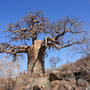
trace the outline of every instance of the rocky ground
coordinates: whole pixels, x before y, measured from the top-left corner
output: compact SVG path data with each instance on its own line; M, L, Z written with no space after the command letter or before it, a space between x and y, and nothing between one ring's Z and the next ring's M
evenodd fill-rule
M0 88L1 86L0 90L90 90L90 55L88 55L88 56L78 60L74 63L69 64L65 65L60 68L54 70L50 70L46 71L46 75L45 76L39 75L34 75L30 76L30 75L26 73L22 74L20 74L17 78L13 79L9 79L8 82L2 83L1 81L0 84Z

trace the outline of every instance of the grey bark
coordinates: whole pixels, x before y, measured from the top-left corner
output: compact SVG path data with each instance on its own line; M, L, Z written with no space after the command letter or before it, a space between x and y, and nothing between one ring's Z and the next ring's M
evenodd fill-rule
M41 40L35 40L33 44L31 44L33 45L28 48L28 72L35 73L39 73L37 74L42 73L44 74L45 70L45 65L44 67L45 61L44 63L45 57L45 53L46 47L44 46L42 46L42 42L44 41Z

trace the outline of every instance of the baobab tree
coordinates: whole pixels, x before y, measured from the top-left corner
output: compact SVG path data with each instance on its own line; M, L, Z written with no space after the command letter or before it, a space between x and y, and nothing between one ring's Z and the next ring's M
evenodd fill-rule
M2 53L4 52L8 54L13 56L13 57L15 61L18 56L18 54L25 53L27 53L28 59L28 71L32 73L44 73L45 68L44 64L45 60L44 61L45 57L46 49L49 48L57 48L55 49L60 50L67 47L77 44L83 44L81 43L85 40L84 39L82 36L84 32L83 28L82 27L82 22L79 21L78 18L74 18L66 17L53 23L52 23L46 18L44 16L41 11L33 11L26 15L21 21L14 23L12 23L8 25L8 29L4 31L4 33L7 32L8 34L9 39L10 37L10 42L24 40L25 44L26 45L20 46L15 45L13 46L9 43L1 43L0 46L0 53ZM48 36L44 37L44 40L41 40L43 39L38 40L38 36L41 34L43 35L45 34ZM32 45L27 44L27 40L28 41L32 43Z

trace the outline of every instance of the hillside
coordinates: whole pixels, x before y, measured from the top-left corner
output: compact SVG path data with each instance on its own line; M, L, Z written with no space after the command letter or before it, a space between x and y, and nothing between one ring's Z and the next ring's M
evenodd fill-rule
M30 75L27 73L20 74L18 77L14 78L10 79L12 78L10 78L5 81L4 79L0 80L1 81L0 84L0 90L90 90L90 55L86 56L88 57L84 57L78 60L74 63L68 64L63 66L59 68L54 70L50 70L46 71L46 75L44 76L36 74L34 75ZM3 80L3 84L2 82Z

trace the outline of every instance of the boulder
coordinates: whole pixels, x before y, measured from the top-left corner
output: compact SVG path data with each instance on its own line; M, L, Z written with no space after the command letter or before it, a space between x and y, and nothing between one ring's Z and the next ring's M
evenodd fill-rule
M84 89L86 90L90 90L90 86L89 86Z
M53 82L53 86L51 90L74 90L73 87L69 84L70 83L64 80L58 81L60 80L57 80Z
M89 86L89 83L87 82L88 81L82 78L81 78L77 80L77 85L80 87L85 87Z
M49 77L49 81L51 82L55 80L59 80L60 78L60 71L56 70L54 70L50 72Z
M35 86L34 85L33 90L40 90L42 89L38 86Z
M35 78L33 82L29 83L31 84L31 89L35 86L39 86L37 87L41 88L41 90L47 87L47 86L50 87L49 84L50 82L47 77L38 77L40 78Z
M50 73L49 76L49 81L51 82L56 80L60 80L59 79L56 74L52 73Z
M89 71L84 67L80 67L80 69L79 67L75 73L74 71L74 74L77 81L78 79L84 77L89 74Z

